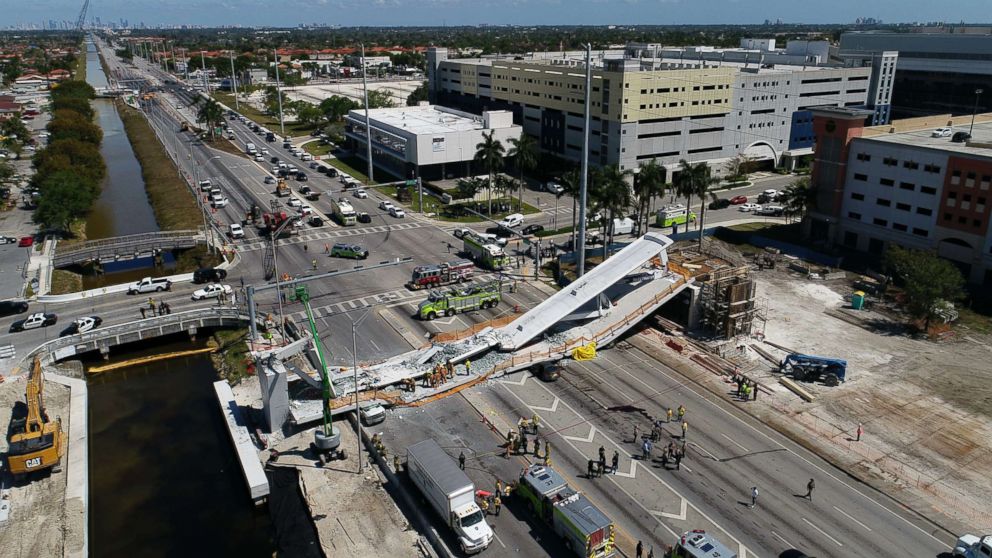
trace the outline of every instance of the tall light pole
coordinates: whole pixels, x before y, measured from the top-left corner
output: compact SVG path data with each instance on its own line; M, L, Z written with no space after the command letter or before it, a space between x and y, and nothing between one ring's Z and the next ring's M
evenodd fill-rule
M367 172L368 184L371 185L373 181L373 171L372 150L371 146L372 136L369 109L368 93L367 74L365 55L365 49L364 44L361 44L361 59L363 82L363 94L365 107L366 129L367 157Z
M205 93L208 97L210 96L209 85L206 69L205 62L204 53L201 49L200 53L201 57L201 70L203 77L203 84Z
M984 90L980 88L975 90L975 94L976 98L972 116L971 123L969 130L969 135L972 134L975 121L975 117L977 112L980 96L984 91Z
M363 473L363 461L361 458L362 438L362 429L360 409L360 402L358 384L357 344L357 329L369 314L372 307L367 307L358 319L351 322L353 341L353 370L354 386L355 408L357 431L358 453L358 473Z
M278 61L278 54L277 49L274 48L275 76L279 112L280 130L283 137L285 140L285 133L283 113L281 90L279 78Z
M230 53L231 75L231 79L232 89L234 96L237 111L240 111L239 107L237 87L236 80L236 76L234 62L233 49Z
M591 67L591 44L586 44L586 64L585 87L583 140L583 149L581 161L581 170L579 196L578 238L575 243L577 261L576 266L577 277L583 276L585 269L585 252L587 205L587 193L588 189L590 126L591 98L592 94L591 81L592 72Z
M208 222L206 210L206 204L201 204L201 213L203 217L205 238L207 239L208 249L211 254L215 254L213 227L208 226ZM193 153L192 140L190 143L190 161L193 168L194 180L194 189L199 188L198 170L198 166ZM204 165L216 159L220 159L222 157L216 154L205 161Z

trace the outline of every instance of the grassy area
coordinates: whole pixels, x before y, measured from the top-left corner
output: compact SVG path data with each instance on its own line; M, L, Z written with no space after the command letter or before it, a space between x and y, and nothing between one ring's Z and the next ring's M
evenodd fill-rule
M755 222L751 223L738 224L728 227L729 229L742 232L752 232L761 231L778 225L774 223Z
M79 46L80 51L75 59L75 66L71 71L73 79L82 81L86 81L86 72L87 66L86 61L87 51L85 42L82 42Z
M303 144L303 150L315 156L324 156L330 154L333 149L329 144L324 144L318 140Z
M280 125L278 115L268 115L256 109L248 103L240 103L238 109L240 113L262 126L270 129L278 134L280 130ZM285 130L288 135L304 135L316 128L316 125L305 125L297 123L285 122ZM212 96L218 101L229 107L233 110L235 106L235 101L234 96L230 93L215 91Z
M982 334L988 334L992 333L992 317L977 313L968 308L964 308L958 307L959 318L955 325L966 327L973 331Z
M230 330L215 330L207 345L218 348L218 352L213 354L212 358L220 376L227 380L229 384L235 385L248 376L247 368L248 358L248 347L246 341L249 332L247 328Z
M570 225L556 229L546 229L535 234L538 237L548 237L563 234L571 234L574 228Z
M246 153L241 149L225 138L219 137L212 141L208 139L203 143L206 145L214 149L242 157L248 158Z
M188 273L200 268L209 267L214 267L224 261L223 255L215 254L210 254L206 245L199 245L188 250L182 250L176 260L176 273Z
M175 230L194 229L202 227L201 210L188 187L142 114L117 100L118 109L131 145L141 166L147 194L154 211L157 223L162 230Z
M83 286L82 275L64 270L57 269L52 271L51 284L49 294L55 295L72 293L81 291Z
M59 245L64 249L85 242L87 239L86 226L87 224L85 220L77 220L70 225L70 234L65 238L59 240Z
M466 210L466 208L477 203L484 209L488 206L488 202L470 202L462 204L438 205L437 206L440 213L435 217L439 220L450 222L463 223L477 223L485 221L486 219ZM513 213L517 213L516 207L517 201L515 198L492 199L494 205L503 202L508 203L511 208L509 211L501 212L497 212L491 215L491 219L498 220L507 215ZM524 202L520 212L526 215L540 212L539 209Z
M360 164L364 167L364 162L359 159L352 157L344 159L338 158L326 159L322 161L332 166L354 178L366 184L368 180L367 174L357 170L355 166ZM377 182L373 180L372 184L377 184ZM391 194L395 196L395 191Z

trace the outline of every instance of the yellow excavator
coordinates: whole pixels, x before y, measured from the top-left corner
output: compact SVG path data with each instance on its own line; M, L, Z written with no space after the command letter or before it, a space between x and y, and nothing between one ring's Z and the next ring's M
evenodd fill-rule
M36 358L27 382L26 392L27 414L24 418L11 420L9 434L9 448L7 458L9 470L16 479L22 478L28 473L53 469L57 471L66 449L67 440L62 429L61 419L57 417L54 421L49 419L45 410L43 397L44 381L40 359Z

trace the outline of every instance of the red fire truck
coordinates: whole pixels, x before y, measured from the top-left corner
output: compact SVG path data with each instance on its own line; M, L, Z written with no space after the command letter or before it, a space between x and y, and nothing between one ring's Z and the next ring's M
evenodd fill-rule
M474 263L468 259L455 261L432 265L417 266L413 271L412 280L406 285L410 290L415 290L462 282L470 278L474 270Z

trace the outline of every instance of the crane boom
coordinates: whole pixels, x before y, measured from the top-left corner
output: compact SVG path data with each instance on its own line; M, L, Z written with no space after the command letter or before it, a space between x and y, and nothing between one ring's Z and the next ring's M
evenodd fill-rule
M88 11L89 5L89 0L85 0L78 17L76 22L75 29L78 31L82 31L85 26L85 19Z

